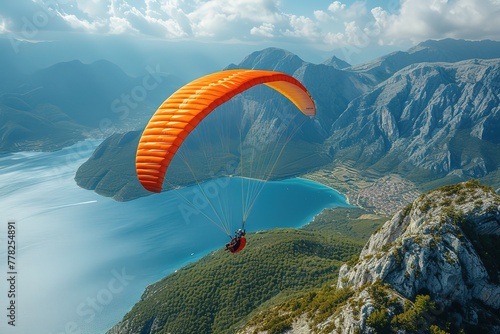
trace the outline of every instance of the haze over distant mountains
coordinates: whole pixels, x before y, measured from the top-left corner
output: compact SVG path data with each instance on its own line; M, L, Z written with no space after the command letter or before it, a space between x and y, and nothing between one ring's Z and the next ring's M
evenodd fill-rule
M163 73L160 68L148 67L143 77L131 77L113 63L103 60L88 64L75 60L56 64L29 74L18 72L17 76L0 80L0 128L1 138L0 151L40 150L44 151L61 148L88 137L105 136L117 131L123 131L135 128L142 111L148 110L161 102L165 93L169 94L183 82L179 78Z

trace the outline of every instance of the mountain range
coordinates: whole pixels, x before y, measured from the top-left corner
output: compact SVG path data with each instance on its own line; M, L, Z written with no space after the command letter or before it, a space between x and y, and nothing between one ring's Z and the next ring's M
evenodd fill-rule
M499 90L500 74L500 63L498 59L486 60L473 59L452 63L420 63L407 66L380 84L370 92L353 101L333 124L332 135L328 140L337 159L352 159L358 166L368 167L382 171L394 171L416 181L454 176L461 178L466 177L481 178L490 173L497 175L500 164L499 134L496 130L500 120Z
M327 171L337 166L345 166L375 177L396 174L413 183L422 192L437 186L473 178L480 179L496 188L500 187L500 157L498 127L499 122L500 42L448 40L424 42L405 52L396 52L362 65L352 66L333 57L321 64L308 63L286 50L270 48L252 53L240 63L227 65L227 69L240 68L275 70L293 75L308 88L317 106L317 116L303 125L299 140L308 142L309 146L301 150L298 144L296 156L310 155L314 157L282 175L296 176L323 169ZM128 191L124 191L124 183L108 176L103 180L92 174L92 166L97 164L102 169L113 170L113 160L130 154L108 146L120 140L112 139L101 144L99 158L91 157L88 164L81 167L76 176L78 184L87 189L106 189L105 194L120 200L130 200L145 193L135 191L141 187L133 177L133 164L122 168L127 176ZM276 100L274 92L260 92L256 94L248 91L232 101L231 109L242 110L243 115L248 114L255 103L266 110L268 117L259 120L261 128L278 127L279 123L273 123L273 107L286 108L284 101L263 105L261 101ZM122 149L133 149L133 144ZM111 184L122 185L113 189ZM210 178L206 175L200 179Z
M111 62L103 60L87 64L76 60L57 64L31 73L15 72L18 74L3 77L0 81L1 92L0 97L0 132L2 136L0 152L8 152L26 150L36 150L43 151L59 149L89 137L105 137L116 131L125 131L135 127L139 121L145 124L146 118L140 118L141 112L149 109L160 102L164 93L172 92L182 81L178 78L161 72L160 68L148 68L143 77L131 77ZM8 68L9 64L3 63L1 68Z

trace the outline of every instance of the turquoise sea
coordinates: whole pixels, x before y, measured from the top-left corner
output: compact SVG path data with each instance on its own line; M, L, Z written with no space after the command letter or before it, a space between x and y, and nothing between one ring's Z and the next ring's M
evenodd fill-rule
M229 237L202 214L189 209L184 200L197 201L210 216L210 206L199 198L199 187L186 188L154 195L122 203L78 187L74 180L75 171L90 155L100 142L88 140L56 152L24 152L0 155L0 269L4 278L0 281L0 295L6 296L10 288L7 264L8 221L15 222L15 298L0 298L1 317L0 333L85 334L103 333L122 318L139 299L145 287L186 264L224 246ZM303 179L292 179L284 181L268 182L259 196L245 226L249 232L280 227L298 227L307 223L324 208L348 206L345 197L331 188ZM241 222L238 204L241 199L240 179L217 179L210 185L214 199L222 199L236 208L226 219L235 221L235 229ZM11 300L15 302L16 310L15 327L8 325L8 307Z

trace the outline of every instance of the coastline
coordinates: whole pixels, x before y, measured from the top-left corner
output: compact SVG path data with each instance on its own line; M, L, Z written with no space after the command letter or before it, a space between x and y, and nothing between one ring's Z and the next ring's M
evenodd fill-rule
M0 195L7 208L6 215L14 218L23 226L22 239L25 249L20 255L23 265L23 277L29 278L24 284L24 294L20 294L19 303L25 305L23 309L33 319L19 325L25 332L59 332L78 306L102 288L102 282L108 282L113 276L112 272L124 272L129 276L134 277L120 295L113 296L113 302L99 313L91 324L86 323L84 318L74 318L77 325L88 334L102 333L106 324L118 322L140 298L146 286L186 266L199 260L224 246L227 237L211 224L202 221L202 214L194 214L184 218L180 212L179 199L174 193L167 192L127 202L118 202L77 186L74 179L75 170L91 155L100 141L86 140L67 148L53 152L18 152L1 156L6 164L2 176L6 187ZM305 225L326 207L331 207L338 195L342 206L346 206L345 196L320 183L304 179L291 179L287 181L272 181L261 194L247 225L250 232L280 228L297 228ZM41 271L46 275L45 289L36 289L39 283L32 281ZM228 189L220 195L232 197L235 204L239 204L235 190ZM178 189L191 199L196 198L193 189ZM49 297L58 302L48 307L41 307ZM202 235L201 243L192 244L192 235ZM55 256L58 267L46 260ZM42 235L52 242L40 243ZM79 264L75 267L75 258L80 258ZM41 320L50 318L50 323Z

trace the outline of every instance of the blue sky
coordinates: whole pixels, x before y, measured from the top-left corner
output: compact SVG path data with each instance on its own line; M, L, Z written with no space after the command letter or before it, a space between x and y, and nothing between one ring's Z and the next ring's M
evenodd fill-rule
M69 0L18 0L14 1L2 1L0 5L0 36L15 41L39 42L44 41L85 40L105 36L136 41L152 40L168 43L178 42L219 46L229 61L239 61L230 57L232 47L234 58L241 56L237 51L256 50L269 46L285 48L309 60L323 59L328 55L334 55L353 64L365 62L394 50L405 50L423 40L449 38L480 40L485 39L500 40L500 0L369 0L363 1L297 0Z

